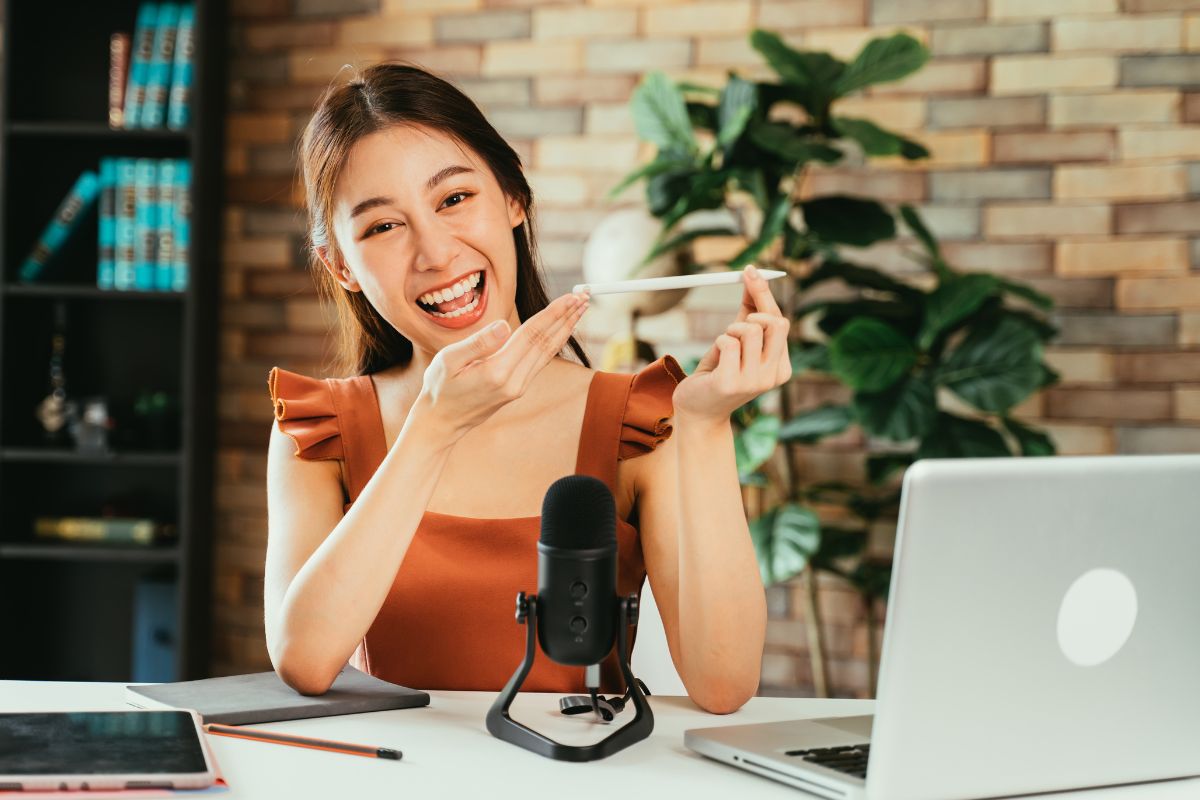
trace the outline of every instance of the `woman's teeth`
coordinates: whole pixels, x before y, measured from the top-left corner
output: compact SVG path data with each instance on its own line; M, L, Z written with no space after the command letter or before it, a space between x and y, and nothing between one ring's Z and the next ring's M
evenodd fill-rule
M448 313L436 312L437 311L427 312L436 317L451 319L474 310L478 305L480 301L479 297L475 296L467 305Z
M469 313L477 307L480 301L480 292L472 291L482 282L483 272L477 272L450 287L425 294L418 298L419 304L423 304L422 309L431 315L439 318L452 319L463 314ZM461 304L460 298L470 293L469 302ZM426 307L434 305L438 310Z

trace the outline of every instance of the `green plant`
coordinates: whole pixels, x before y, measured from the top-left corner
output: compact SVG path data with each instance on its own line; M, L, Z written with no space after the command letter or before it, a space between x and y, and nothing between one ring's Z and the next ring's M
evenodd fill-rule
M903 78L923 66L929 54L919 42L904 33L869 41L849 64L824 53L795 51L772 33L756 29L749 38L780 78L779 82L750 82L731 72L723 89L675 83L659 72L646 76L631 103L639 136L658 145L656 158L624 178L611 194L644 179L649 211L662 220L662 232L640 266L667 252L689 252L697 237L741 237L746 245L724 265L733 269L751 262L789 272L790 286L781 304L784 313L815 334L788 341L795 378L830 374L852 391L852 401L793 412L789 386L780 387L780 414L768 412L758 398L733 414L738 468L743 485L777 491L776 503L749 522L766 585L806 575L808 619L817 620L816 570L830 571L849 581L862 596L873 645L875 600L887 598L891 558L872 555L868 545L871 527L894 519L899 499L898 476L916 458L1054 454L1051 438L1012 417L1012 409L1058 377L1043 361L1043 346L1057 331L1043 318L1053 301L1027 286L985 273L955 270L913 206L890 209L872 198L843 195L802 197L803 180L815 166L850 163L884 155L911 160L929 157L923 145L864 120L836 115L837 101L870 85ZM795 466L795 449L847 431L854 425L864 433L868 452L866 475L858 484L805 481ZM910 253L922 273L913 281L858 263L846 251L897 238L897 216L921 248ZM819 625L808 625L817 694L827 694ZM696 212L722 210L729 224L684 227L683 220ZM835 295L796 306L796 299L817 288ZM684 258L688 270L705 266Z

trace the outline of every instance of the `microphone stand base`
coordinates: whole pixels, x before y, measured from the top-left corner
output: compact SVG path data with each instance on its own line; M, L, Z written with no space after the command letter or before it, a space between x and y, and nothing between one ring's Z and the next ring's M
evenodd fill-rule
M487 714L486 727L493 736L545 757L563 761L584 762L605 758L649 736L653 729L653 713L629 666L628 627L637 621L638 601L635 594L621 599L618 624L618 651L620 667L636 713L632 720L599 742L588 745L565 745L531 729L511 717L509 711L511 705L534 663L537 647L537 596L521 592L517 599L517 621L527 626L527 638L524 659Z

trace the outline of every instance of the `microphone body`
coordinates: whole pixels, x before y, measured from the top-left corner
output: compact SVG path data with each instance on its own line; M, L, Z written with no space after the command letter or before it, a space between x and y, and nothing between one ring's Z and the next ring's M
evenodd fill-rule
M617 552L615 542L591 548L564 548L538 543L538 638L542 651L554 661L566 665L588 666L600 663L613 649L615 638Z

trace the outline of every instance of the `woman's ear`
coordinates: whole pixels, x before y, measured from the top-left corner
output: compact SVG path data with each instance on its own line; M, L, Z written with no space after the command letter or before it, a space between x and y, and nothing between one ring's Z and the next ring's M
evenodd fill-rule
M508 198L508 203L510 223L510 228L514 229L523 224L526 218L525 210L519 200L515 198Z
M325 268L336 281L347 290L353 292L361 291L361 287L355 279L349 268L342 264L335 264L331 257L327 246L316 246L314 251Z

